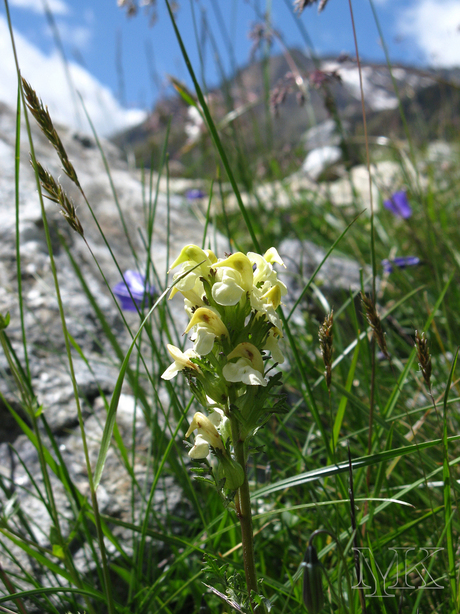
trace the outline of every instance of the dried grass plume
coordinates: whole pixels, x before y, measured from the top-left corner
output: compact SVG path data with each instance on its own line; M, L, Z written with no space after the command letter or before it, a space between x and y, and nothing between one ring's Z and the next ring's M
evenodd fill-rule
M300 15L307 6L312 6L318 0L295 0L294 3L294 11L298 13ZM320 0L320 1L318 5L318 13L321 13L322 11L325 7L328 1L329 0Z

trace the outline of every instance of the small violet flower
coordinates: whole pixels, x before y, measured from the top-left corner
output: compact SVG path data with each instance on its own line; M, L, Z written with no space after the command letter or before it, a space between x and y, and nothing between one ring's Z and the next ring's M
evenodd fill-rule
M411 207L405 191L401 190L394 193L389 199L384 201L384 206L394 214L395 216L400 217L407 219L412 216L412 209Z
M186 198L191 201L199 200L204 199L206 195L204 191L198 188L194 188L189 190L186 192Z
M415 266L419 265L421 261L418 257L412 256L406 256L404 257L397 257L391 260L386 259L382 261L382 265L384 269L384 272L390 274L393 270L393 266L400 268L405 268L411 266Z
M148 304L148 295L154 296L156 294L156 290L154 286L146 283L145 278L141 273L131 270L127 270L124 274L124 280L115 285L113 289L113 292L120 302L122 310L126 310L137 311L137 307L141 308L147 304Z

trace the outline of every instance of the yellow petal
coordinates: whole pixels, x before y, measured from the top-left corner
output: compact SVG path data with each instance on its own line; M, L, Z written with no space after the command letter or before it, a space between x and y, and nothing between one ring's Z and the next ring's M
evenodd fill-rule
M169 294L168 300L171 300L179 291L177 287L178 286L174 286L171 291L170 296Z
M209 309L204 307L199 307L194 313L187 327L184 332L187 333L197 324L202 324L208 328L218 337L224 335L228 337L228 332L226 327L219 316Z
M263 360L261 354L257 348L252 344L248 342L241 342L227 357L228 361L233 358L240 357L248 359L251 363L254 369L258 370L262 375L264 372L264 367Z
M198 429L199 433L212 447L217 448L224 449L224 447L218 431L209 419L209 418L200 412L196 412L186 434L187 438L196 429Z
M252 291L253 283L253 273L252 264L248 257L240 252L233 254L226 259L219 262L213 265L214 268L223 267L228 267L233 269L240 273L242 280L242 286L245 291L248 292Z
M167 349L174 361L180 365L189 368L197 370L195 371L200 371L199 367L195 363L191 362L187 354L182 352L179 348L176 347L171 344L167 344Z
M204 251L207 255L211 263L213 264L217 262L217 258L212 250L208 249Z
M209 261L207 254L199 247L193 244L189 244L183 248L179 256L170 267L169 271L173 269L177 266L182 263L192 261L198 264L204 261ZM207 264L211 264L210 262Z
M275 247L273 247L268 250L264 253L264 258L267 262L272 263L274 262L279 264L285 267L286 268L284 263Z
M265 301L271 303L274 309L277 309L281 302L281 290L278 285L274 285L270 290L265 293L262 297Z

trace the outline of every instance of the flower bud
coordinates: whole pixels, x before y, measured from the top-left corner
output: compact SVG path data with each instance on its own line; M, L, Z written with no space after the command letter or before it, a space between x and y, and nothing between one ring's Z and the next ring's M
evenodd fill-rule
M309 614L318 614L322 610L324 603L324 599L321 572L321 566L318 559L315 547L309 544L307 548L304 560L302 564L304 568L303 583L303 600Z
M196 412L185 436L189 437L194 430L197 429L199 435L214 448L217 449L225 450L224 446L218 431L210 419L200 412Z
M225 488L232 490L235 490L241 486L244 480L244 471L242 467L238 462L227 456L219 455L219 462L217 472L217 476L218 480L226 479L225 484Z

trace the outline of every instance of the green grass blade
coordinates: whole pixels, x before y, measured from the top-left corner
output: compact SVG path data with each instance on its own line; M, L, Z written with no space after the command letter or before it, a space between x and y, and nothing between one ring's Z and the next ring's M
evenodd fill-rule
M272 493L280 490L295 487L322 478L344 472L349 471L349 463L348 461L305 472L292 477L275 482L254 492L251 497L266 496ZM442 440L438 439L430 441L365 456L355 459L352 463L353 470L391 460L396 457L411 454L419 450L427 449L438 446L442 443ZM448 437L448 442L460 441L460 435Z
M444 516L446 531L447 548L449 567L449 579L451 590L451 598L452 604L454 607L457 600L456 567L455 565L456 561L455 555L456 549L456 545L453 532L453 519L452 488L454 487L448 461L448 434L447 427L448 423L447 416L448 398L457 362L459 351L458 347L451 367L445 390L443 406L443 435L442 442L444 455L443 462L443 476L444 486L443 490L444 504Z
M168 293L173 286L203 263L199 263L193 268L177 278L159 297L146 316L140 326L127 352L122 364L112 396L105 426L103 432L100 449L94 473L94 482L96 490L101 480L103 470L110 445L116 420L117 410L125 375L128 368L130 356L143 330L151 315L158 305Z
M324 257L315 270L307 283L287 316L286 321L289 321L295 310L304 297L310 286L321 269L323 265L331 254L335 248L360 216L364 212L360 212L348 225L334 242L326 253Z
M239 206L242 215L254 245L256 251L261 252L260 246L255 234L246 208L242 200L241 195L225 151L210 112L204 96L195 74L183 41L177 26L175 18L170 5L169 0L166 0L167 9L185 62L195 88L199 102L203 111L212 139L215 145L230 182Z
M165 297L169 290L168 287L160 296L155 303L141 324L127 352L122 364L112 396L106 422L104 428L99 452L94 473L94 486L96 490L101 480L103 470L108 452L110 446L115 425L118 406L119 401L126 372L128 368L130 356L137 342L148 319L155 309L161 300Z
M102 594L90 589L81 589L66 587L52 587L48 588L44 587L30 590L26 590L15 593L13 597L8 596L4 597L0 597L0 604L5 603L11 600L19 598L25 598L43 595L50 595L62 593L67 593L80 595L92 598L102 602L104 602L105 598Z
M348 398L342 395L339 405L334 423L333 430L332 449L335 450L338 441L339 435L346 409ZM354 352L345 387L348 392L350 393L353 382L358 359L359 354L360 344L358 343Z
M382 411L383 415L388 418L392 415L393 411L396 406L397 401L401 393L401 390L406 380L411 367L416 355L416 349L414 347L398 380L398 384L393 390L385 407ZM445 284L430 314L425 323L423 330L427 331L433 321L438 310L444 299L446 293L454 277L454 272L452 272ZM388 315L388 311L384 316Z

